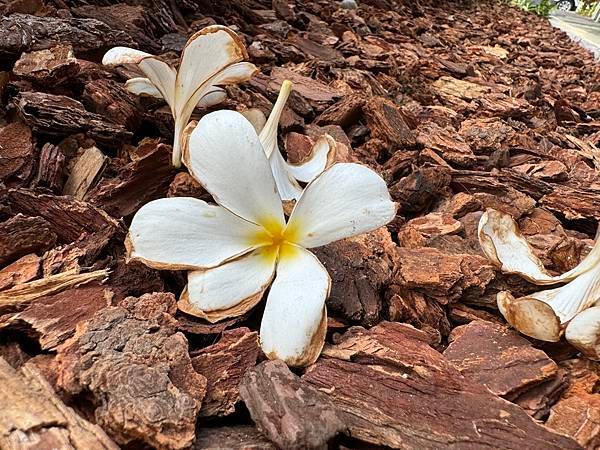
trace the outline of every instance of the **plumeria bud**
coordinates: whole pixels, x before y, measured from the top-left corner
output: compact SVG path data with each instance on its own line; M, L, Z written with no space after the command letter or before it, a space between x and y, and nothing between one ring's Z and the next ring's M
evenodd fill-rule
M183 49L178 70L153 55L126 47L116 47L108 51L103 58L103 65L136 64L146 77L129 79L125 86L132 93L162 98L167 102L173 115L175 124L173 150L173 165L179 168L181 164L181 156L182 134L196 106L207 107L220 103L226 98L226 93L220 86L239 83L247 80L258 71L253 64L243 61L249 57L245 48L237 34L227 27L215 25L207 27L191 36Z
M290 366L305 366L315 361L324 343L327 321L325 301L329 294L331 281L327 271L309 249L379 228L394 219L396 210L383 179L369 168L356 164L335 164L324 171L307 186L286 221L283 205L267 156L252 124L236 111L217 111L203 117L191 132L183 153L183 161L192 176L205 187L218 204L212 205L194 198L170 198L157 200L144 205L133 218L127 240L128 256L158 269L188 270L188 283L177 304L181 310L212 322L244 314L256 305L270 286L260 330L261 347L268 357L282 359Z

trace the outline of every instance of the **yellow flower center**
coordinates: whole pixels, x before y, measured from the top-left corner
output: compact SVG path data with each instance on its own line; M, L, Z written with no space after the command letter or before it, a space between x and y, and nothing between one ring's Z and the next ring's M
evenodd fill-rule
M274 258L287 258L292 257L297 252L295 244L299 235L299 231L296 227L292 227L284 225L282 226L279 221L274 218L267 218L259 222L263 229L257 232L250 237L250 245L261 248L260 254L263 255L266 262L272 263Z

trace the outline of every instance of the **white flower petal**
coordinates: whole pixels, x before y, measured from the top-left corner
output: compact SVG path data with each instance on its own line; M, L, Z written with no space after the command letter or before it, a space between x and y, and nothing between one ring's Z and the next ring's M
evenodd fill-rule
M253 64L245 62L232 64L205 81L200 85L188 99L181 98L177 101L185 102L181 105L178 105L175 115L175 142L173 148L173 165L179 168L181 161L182 150L180 145L181 141L181 133L187 124L196 106L212 106L221 102L226 98L226 93L216 85L220 84L224 85L238 83L249 79L257 70Z
M212 322L243 314L257 304L273 278L277 254L271 249L263 247L217 267L202 271L193 271L188 273L188 285L179 303L180 309L187 313L204 318Z
M125 88L130 92L137 95L142 95L149 96L157 98L163 98L160 92L148 78L139 77L130 79L125 83Z
M571 270L558 276L551 276L545 269L541 261L535 256L531 247L521 234L517 224L510 215L489 208L481 217L478 228L478 237L483 251L490 260L500 267L503 272L517 274L536 284L545 285L568 281L573 279L596 265L600 262L600 239L597 239L593 248L580 264Z
M585 310L580 313L570 322L566 328L565 335L566 340L584 354L588 358L596 360L600 360L600 306L595 306Z
M242 61L248 57L245 47L236 33L225 26L208 26L191 36L182 52L181 61L177 77L177 103L181 109L200 87L208 80L226 67L234 63ZM192 103L196 105L200 98Z
M241 111L241 113L253 126L258 135L264 127L266 123L266 118L264 114L260 109L256 108L252 108L247 110Z
M541 291L515 300L508 292L502 292L498 294L498 305L502 314L511 325L524 334L541 340L554 342L559 340L565 325L581 312L593 305L600 297L600 266L583 273L565 285L558 288Z
M396 205L391 199L385 182L378 174L365 166L349 163L339 163L326 170L307 186L296 205L289 220L288 227L297 237L294 242L306 248L318 247L340 239L361 234L378 228L386 224L394 218L396 213Z
M288 80L284 80L281 87L277 99L267 120L267 121L259 135L260 141L268 158L275 151L279 152L277 137L279 121L287 100L291 92L292 86L292 82Z
M142 59L138 64L138 66L150 81L160 92L165 100L173 111L175 103L175 86L176 72L174 68L162 61L153 57Z
M209 91L201 98L196 106L205 108L213 106L221 103L227 98L227 94L224 89L217 87L212 87L210 91Z
M311 181L332 164L335 156L336 144L334 140L328 135L324 135L319 138L312 147L311 152L306 161L299 164L288 163L288 172L297 180L307 183Z
M142 71L173 110L175 96L175 84L177 73L173 67L151 54L134 49L125 47L114 47L107 52L104 56L102 62L105 65L136 64Z
M302 192L302 189L296 181L287 170L287 164L280 152L278 150L272 152L269 158L269 161L271 168L281 199L286 201L293 200L297 200L300 196Z
M261 325L260 334L261 348L270 359L281 359L291 366L305 366L314 362L318 357L323 346L327 324L325 301L329 293L330 279L326 270L312 253L299 247L287 245L282 248L275 279L269 293Z
M241 114L233 111L221 110L204 116L191 134L186 151L183 156L184 162L192 174L213 196L218 203L243 218L252 222L274 224L283 227L285 223L282 205L270 167L254 128Z
M251 244L251 238L263 229L236 216L225 209L194 198L179 197L155 200L143 206L133 218L126 243L130 257L141 261L153 268L170 270L207 268L216 266L225 261L246 253L256 247Z
M102 60L102 64L112 66L112 65L133 64L138 64L142 60L149 57L153 57L154 55L135 49L126 47L115 47L107 51Z

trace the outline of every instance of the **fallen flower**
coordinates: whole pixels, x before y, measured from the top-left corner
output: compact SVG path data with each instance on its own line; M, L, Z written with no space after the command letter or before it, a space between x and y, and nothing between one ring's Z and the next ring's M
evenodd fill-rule
M162 98L166 101L170 108L175 121L172 165L179 168L181 164L181 149L182 133L189 120L196 105L205 107L220 103L226 96L225 92L220 86L239 83L248 80L257 72L257 68L249 62L243 62L248 56L246 49L238 35L227 27L215 25L207 27L191 36L183 49L178 70L155 56L141 51L125 47L114 47L105 54L102 61L104 65L136 64L147 78L135 78L128 80L125 86L132 93Z
M578 318L600 298L600 239L596 239L594 246L588 255L573 269L559 276L553 276L548 273L539 259L534 254L532 248L519 232L518 226L511 216L489 208L480 219L478 233L480 244L487 257L498 266L503 272L517 274L538 285L567 283L557 288L541 291L516 299L508 292L498 292L497 299L499 310L510 324L522 333L537 339L553 342L558 341L566 328L570 330L566 335L566 339L581 350L585 345L576 342L586 342L585 333L581 324L587 324L587 328L591 330L588 317L594 317L598 320L598 315L587 314L581 319ZM600 323L596 327L597 334Z
M566 339L586 356L591 359L600 360L600 304L596 304L599 305L591 307L577 315L567 326L565 333Z
M286 79L282 84L279 94L266 123L259 134L260 141L269 160L276 184L281 197L285 201L298 200L303 190L298 181L307 183L311 181L333 163L336 151L336 144L334 139L326 134L322 136L316 141L307 157L301 162L297 164L288 163L283 157L278 146L277 134L279 122L285 105L292 89L292 82Z
M218 111L204 116L192 132L183 154L183 161L191 173L212 195L218 205L211 205L195 198L170 198L153 201L141 208L133 218L126 244L129 256L157 269L188 269L188 284L179 301L181 311L215 322L228 317L241 315L256 305L271 284L260 330L261 348L270 359L283 359L290 366L305 366L315 361L323 346L327 324L325 301L330 291L330 278L325 268L308 249L379 228L394 218L395 208L383 179L369 168L356 164L336 164L327 169L306 187L287 221L268 160L254 128L241 114L231 111Z

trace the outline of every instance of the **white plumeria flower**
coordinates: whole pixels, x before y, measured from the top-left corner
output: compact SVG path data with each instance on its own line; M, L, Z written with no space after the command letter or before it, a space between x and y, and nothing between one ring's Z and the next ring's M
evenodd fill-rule
M163 98L169 106L174 118L173 165L178 168L181 164L181 153L182 133L188 122L196 105L206 107L218 104L226 98L226 93L220 86L239 83L247 80L258 71L253 64L244 61L248 56L245 46L237 34L227 27L215 25L207 27L191 36L183 50L178 70L151 54L125 47L114 47L105 54L102 61L104 65L136 64L147 78L134 78L127 81L125 86L131 93Z
M596 323L594 329L593 320L600 321L597 309L590 313L585 312L600 299L600 239L597 238L592 250L575 268L558 276L552 276L545 269L542 262L535 256L531 247L521 234L515 221L510 215L490 209L484 213L479 222L478 235L481 246L487 257L506 273L517 274L538 285L565 284L557 288L541 291L516 299L508 292L498 292L497 299L499 310L510 324L524 334L540 340L557 342L567 328L566 339L585 353L591 353L585 343L593 340L590 335L598 337L600 333L600 322Z
M283 207L268 160L253 126L240 113L222 110L204 116L192 132L183 154L183 161L193 175L212 195L218 206L193 198L165 198L148 203L134 216L126 243L129 256L157 269L188 269L188 284L179 301L179 309L212 322L245 313L260 301L266 289L271 285L260 330L261 345L267 357L281 359L291 366L305 366L315 361L323 346L327 323L325 302L330 289L330 279L326 270L308 249L379 228L394 218L395 208L383 179L369 168L356 164L335 164L307 186L286 223Z
M259 135L260 141L269 160L278 190L284 201L298 200L303 190L297 181L307 183L311 181L333 163L335 157L336 147L335 140L328 135L324 135L317 140L305 160L298 164L288 163L283 157L278 146L277 134L278 126L284 107L292 89L292 82L286 79L280 88L280 92L266 123Z

